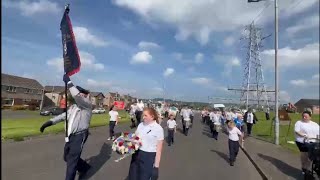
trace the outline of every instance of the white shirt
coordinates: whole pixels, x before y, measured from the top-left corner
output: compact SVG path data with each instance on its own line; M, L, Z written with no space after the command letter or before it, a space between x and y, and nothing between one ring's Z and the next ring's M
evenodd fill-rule
M118 113L117 111L111 110L110 112L109 110L110 120L111 121L117 121Z
M188 121L191 120L190 117L191 113L192 113L190 109L182 109L181 113L183 117L184 121Z
M137 110L139 111L143 111L144 107L144 104L142 103L138 103L137 106Z
M220 116L222 115L218 114L214 114L212 121L215 125L220 125L221 124L220 121Z
M130 115L134 115L136 110L136 106L135 105L131 105L130 110Z
M247 116L247 123L251 123L252 125L253 121L253 117L254 119L253 113L248 113Z
M135 133L140 137L142 142L142 147L141 145L140 150L147 152L156 152L158 140L164 140L164 133L163 128L155 121L151 123L147 125L148 124L143 123L143 122L139 124L137 129Z
M233 113L232 112L228 112L226 115L226 119L229 120L233 120Z
M233 129L229 129L228 127L229 137L229 139L233 141L239 141L239 136L243 135L242 134L240 130L236 127L233 127Z
M308 122L308 123L301 120L295 123L295 132L299 132L307 135L308 138L317 138L317 135L319 135L320 129L319 125L316 123L312 121ZM304 137L299 136L296 134L295 133L296 140L297 142L304 143Z
M176 127L177 125L175 120L173 120L169 119L167 122L167 127L171 129Z

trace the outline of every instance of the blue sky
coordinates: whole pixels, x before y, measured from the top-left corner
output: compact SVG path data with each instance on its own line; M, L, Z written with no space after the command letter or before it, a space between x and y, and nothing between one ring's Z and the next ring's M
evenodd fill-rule
M78 0L70 3L70 14L82 63L81 71L70 78L76 83L93 91L117 91L121 93L130 94L141 98L164 97L182 100L208 101L208 96L223 97L238 97L234 92L227 91L228 87L240 87L242 83L244 64L246 57L245 42L239 40L243 33L244 27L256 19L257 26L261 28L264 36L271 34L269 38L265 39L261 53L265 81L269 89L274 88L274 33L273 2L249 3L245 0L228 0L220 1L216 0L186 1L170 0L115 0L109 1L105 0L93 1ZM35 0L21 1L7 1L2 2L2 72L15 75L34 78L40 81L44 85L62 85L62 50L59 26L64 9L64 1ZM301 98L319 98L319 0L311 0L300 2L300 0L284 0L280 2L279 39L280 98L282 102L290 101L294 102Z

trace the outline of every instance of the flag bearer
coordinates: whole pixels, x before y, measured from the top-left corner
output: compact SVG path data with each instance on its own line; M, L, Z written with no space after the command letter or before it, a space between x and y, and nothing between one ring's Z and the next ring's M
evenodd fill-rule
M64 159L67 163L66 176L65 180L74 180L76 175L76 171L80 172L80 177L85 175L88 170L89 170L90 166L87 162L81 159L81 155L83 147L87 139L89 126L91 120L92 112L92 105L90 100L89 91L82 88L78 86L75 87L71 81L68 75L64 75L63 80L66 83L69 90L76 103L70 106L67 113L68 119L68 128L67 126L68 137L66 137L66 143L64 149ZM45 128L56 124L65 120L65 113L63 113L55 117L54 117L42 125L39 131L43 132Z

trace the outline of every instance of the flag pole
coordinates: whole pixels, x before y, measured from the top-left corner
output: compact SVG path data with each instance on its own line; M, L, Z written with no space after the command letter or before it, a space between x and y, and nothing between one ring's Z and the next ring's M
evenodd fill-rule
M68 136L68 122L67 115L68 117L67 110L68 105L67 94L67 89L68 91L67 86L67 82L65 82L65 120L66 118L65 127L65 137L67 140ZM69 7L70 4L66 4L65 7L66 14L67 12L68 14L70 10ZM66 75L66 72L65 73Z

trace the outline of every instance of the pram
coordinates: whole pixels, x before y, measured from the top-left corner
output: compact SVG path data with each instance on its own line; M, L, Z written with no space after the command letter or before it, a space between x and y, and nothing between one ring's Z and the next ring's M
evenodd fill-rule
M311 174L312 177L316 177L314 175L315 172L317 175L319 179L320 177L320 139L318 138L309 138L305 140L306 145L307 143L308 151L308 156L311 161L312 161Z

